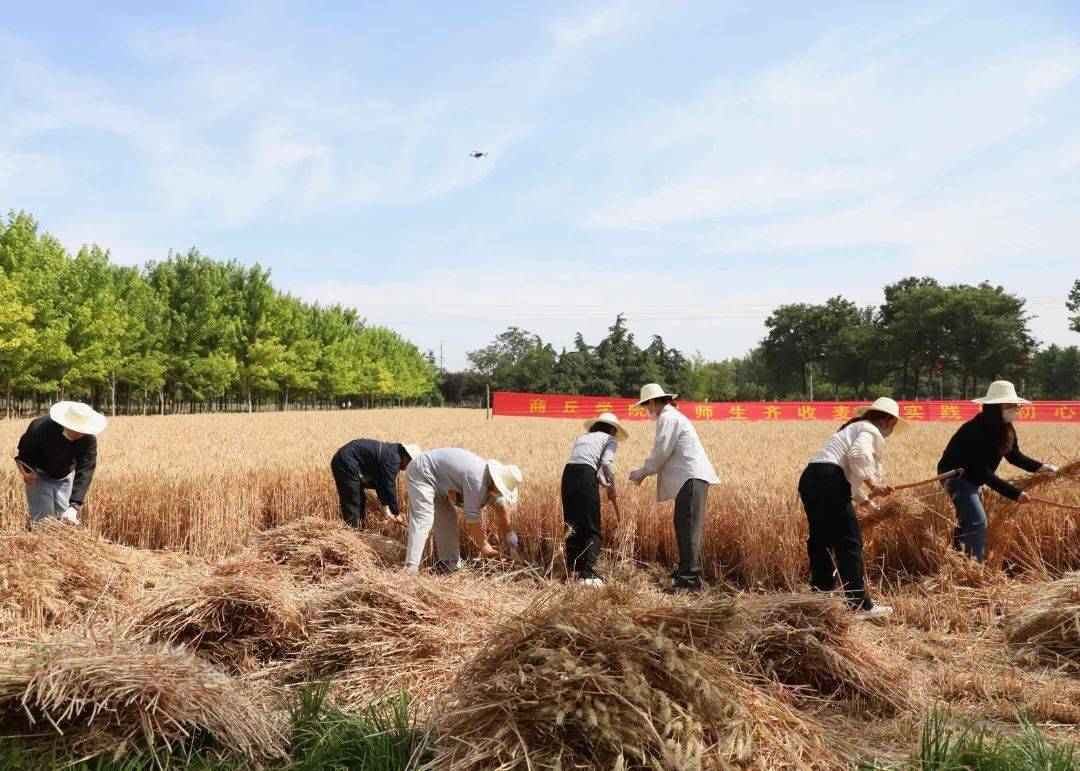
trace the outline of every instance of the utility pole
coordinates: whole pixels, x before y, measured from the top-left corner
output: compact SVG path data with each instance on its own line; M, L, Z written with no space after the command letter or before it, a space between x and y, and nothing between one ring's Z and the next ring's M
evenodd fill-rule
M444 360L443 342L441 339L440 342L439 367L439 369L445 371Z

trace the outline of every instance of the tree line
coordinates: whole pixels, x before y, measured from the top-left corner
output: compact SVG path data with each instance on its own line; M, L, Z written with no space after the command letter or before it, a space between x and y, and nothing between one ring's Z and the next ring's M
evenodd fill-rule
M579 332L571 347L559 350L526 330L511 326L485 347L468 353L469 370L443 375L443 395L450 401L477 402L488 384L495 389L554 393L635 396L641 383L658 381L690 400L725 401L866 399L883 393L910 400L973 398L993 379L1010 378L1031 399L1075 399L1080 397L1080 350L1076 345L1040 347L1031 333L1024 299L990 283L943 285L930 277L911 277L885 286L882 305L861 307L839 295L819 304L797 303L778 306L765 321L767 334L747 355L714 362L670 348L657 335L640 347L620 314L599 343L590 346ZM1080 278L1069 291L1070 330L1080 332Z
M345 403L369 405L427 401L437 394L437 371L433 358L388 328L367 325L354 309L306 303L271 286L269 270L214 260L193 249L136 268L111 264L108 252L97 246L84 247L73 257L28 214L11 212L0 224L0 391L7 414L41 409L46 402L60 398L80 398L109 413L203 411L208 410L311 407Z

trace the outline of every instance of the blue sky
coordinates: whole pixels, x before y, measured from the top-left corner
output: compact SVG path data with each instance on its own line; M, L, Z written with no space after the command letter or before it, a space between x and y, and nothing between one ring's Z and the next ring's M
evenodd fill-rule
M372 321L392 325L425 348L443 349L449 367L513 322L562 345L579 329L595 341L620 309L641 337L660 332L670 344L714 358L742 353L763 335L762 321L772 305L845 295L861 303L879 303L881 285L909 274L931 274L946 282L996 281L1029 298L1034 331L1043 342L1080 343L1066 328L1065 292L1080 272L1080 4L1073 2L629 2L614 3L112 3L106 12L83 3L13 4L0 15L0 207L29 210L71 249L97 241L122 263L141 263L193 245L208 255L269 265L278 286L311 300L351 304Z

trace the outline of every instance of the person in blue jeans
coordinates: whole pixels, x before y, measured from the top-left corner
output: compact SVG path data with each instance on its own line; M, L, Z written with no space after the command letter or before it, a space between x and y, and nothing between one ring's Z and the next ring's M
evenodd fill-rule
M938 464L939 474L962 468L963 474L947 480L944 484L957 512L957 525L954 531L954 546L982 563L985 558L985 547L988 530L987 517L981 499L981 489L984 484L1013 502L1028 503L1030 497L1019 488L996 475L996 471L1002 459L1025 471L1057 473L1057 467L1033 459L1021 453L1014 424L1019 414L1019 405L1031 403L1019 397L1012 382L1001 380L991 384L985 397L973 400L982 406L981 412L959 428L950 440Z

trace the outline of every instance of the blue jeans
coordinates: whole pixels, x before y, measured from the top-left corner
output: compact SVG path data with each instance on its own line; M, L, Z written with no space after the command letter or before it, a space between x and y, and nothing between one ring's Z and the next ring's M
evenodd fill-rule
M69 497L72 489L73 477L69 476L61 480L53 480L39 473L33 486L24 485L32 524L40 524L49 516L57 517L69 507Z
M959 550L969 554L981 563L985 557L985 545L988 531L987 518L980 496L980 486L960 477L955 477L945 481L945 489L949 494L956 510L958 524L954 531L954 546Z

